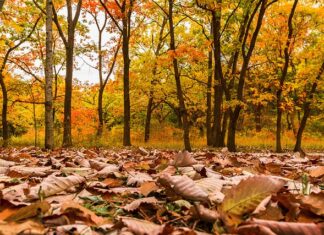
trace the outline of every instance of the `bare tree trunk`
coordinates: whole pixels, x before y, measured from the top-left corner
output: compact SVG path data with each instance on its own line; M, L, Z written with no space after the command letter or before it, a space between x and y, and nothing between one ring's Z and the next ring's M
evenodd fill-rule
M103 127L104 123L103 116L103 91L104 91L100 86L98 97L98 116L99 120L97 132L97 136L100 137L102 136L103 132Z
M221 61L221 48L220 41L221 19L221 7L217 10L212 12L213 35L214 47L213 45L214 51L213 49L215 67L214 70L214 78L215 82L214 87L214 120L213 127L214 131L213 136L213 147L221 147L222 143L221 139L222 135L221 131L222 125L222 105L223 89L222 85L223 75ZM218 0L217 3L221 4L222 0Z
M63 147L71 147L72 145L71 119L72 99L72 85L73 75L74 49L74 35L69 35L69 46L66 47L66 70L65 85L65 89L64 110L64 115L63 128L64 126L63 135Z
M3 147L7 147L8 146L9 138L9 132L7 119L8 101L8 95L5 83L4 84L4 79L0 71L0 83L2 91L2 129L3 143Z
M53 74L53 37L52 32L53 32L52 28L53 8L53 4L52 0L46 0L46 50L45 73L45 149L54 149L54 131L53 108L53 96L52 92ZM37 143L37 137L36 135L35 146ZM36 126L35 131L37 131Z
M207 91L207 98L206 102L207 108L206 115L206 119L207 145L210 146L212 145L212 129L211 125L212 109L212 80L213 76L212 69L213 71L212 64L212 57L213 55L211 50L208 54L208 72Z
M178 61L174 56L173 61L173 65L176 83L177 95L179 103L179 106L183 124L183 135L184 145L186 150L191 151L191 147L189 133L189 123L187 111L185 105L185 103L183 93L180 76L178 65ZM168 16L169 20L170 40L170 50L175 51L176 47L175 46L175 35L174 31L173 14L173 8L174 0L169 0L169 9Z
M130 25L128 25L128 19L124 18L123 19L123 39L122 48L124 65L123 69L124 73L123 75L124 93L124 126L123 141L123 145L126 146L131 146L130 131L130 96L129 91L130 93L129 74L130 69L129 48L129 36L128 31L129 33L128 27L130 27Z
M324 63L322 63L320 70L317 76L315 81L312 86L312 88L309 95L308 101L306 101L303 108L304 110L304 114L301 121L300 125L298 129L297 135L296 142L294 149L295 152L300 151L302 151L301 145L302 141L302 137L304 130L305 129L307 120L310 114L311 109L310 107L315 91L316 93L317 84L321 77L324 72Z
M153 92L151 89L150 94L150 95L147 107L147 111L145 123L144 142L148 142L150 137L150 132L151 118L153 107Z
M229 110L226 110L223 116L222 124L221 137L221 147L227 146L225 145L225 141L226 133L228 129L228 123L229 113L230 115Z
M284 60L285 60L282 71L282 74L280 78L280 85L276 94L277 102L277 107L276 136L276 152L282 152L281 140L282 126L282 117L283 111L281 105L281 100L283 89L284 82L285 82L288 70L290 57L290 46L292 42L293 36L293 27L292 23L294 14L299 0L295 0L288 19L288 36L286 42L286 44L284 50Z
M34 102L33 103L33 113L34 129L34 146L37 147L38 137L37 123L36 112L36 106Z

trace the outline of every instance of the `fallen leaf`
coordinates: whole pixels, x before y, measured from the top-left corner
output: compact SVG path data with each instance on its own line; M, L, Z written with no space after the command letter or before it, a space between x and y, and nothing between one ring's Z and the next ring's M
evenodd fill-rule
M324 234L324 226L322 225L317 225L313 223L303 223L285 222L281 222L265 220L254 219L249 223L252 225L258 225L263 226L270 229L275 235L315 235ZM240 235L240 227L238 230ZM247 233L243 233L241 234L245 234ZM252 234L254 233L250 233L248 234Z
M40 224L30 220L27 221L23 223L0 223L0 231L1 235L11 235L24 234L43 235L45 232L45 228Z
M128 204L123 207L124 210L129 211L133 211L137 209L142 205L140 204L149 204L154 205L158 203L158 200L154 197L150 197L146 198L143 198L137 199Z
M309 171L309 175L312 177L316 178L320 177L324 175L324 166L318 166L313 169Z
M145 220L140 220L135 218L127 217L120 217L120 219L121 223L125 226L133 233L137 235L156 235L160 234L163 230L163 226L152 223Z
M156 184L156 183L152 181L150 182L145 182L141 185L139 189L140 193L146 197L147 196L152 192L153 192L159 189L159 188Z
M196 185L194 181L187 176L186 175L182 176L179 175L173 176L167 174L165 175L161 175L159 178L159 182L164 186L166 186L173 190L176 194L180 195L186 199L201 201L207 201L208 199L208 194L198 186Z
M197 162L189 152L185 150L185 151L177 153L174 159L170 164L171 166L180 167L184 167L191 166L197 163Z
M308 209L314 213L320 216L324 216L324 192L319 193L317 194L313 193L309 194L311 195L305 196L300 200L302 208L304 208Z
M61 212L64 213L69 213L71 212L73 216L77 216L79 218L83 218L87 220L87 222L91 222L95 224L96 225L101 225L105 223L107 221L103 218L98 216L93 212L77 203L73 201L66 201L61 207Z
M50 208L51 207L49 203L46 201L40 201L42 202L37 202L25 207L20 208L20 209L13 214L6 218L5 217L5 221L12 222L17 222L24 219L35 217L43 213L47 212Z
M52 175L50 175L40 183L40 184L30 188L29 197L30 198L34 199L38 199L40 195L40 194L45 197L51 196L66 190L85 181L85 178L78 175L72 175L65 177L59 177Z
M267 197L272 194L276 192L284 186L285 181L276 179L270 177L264 176L254 176L240 182L238 185L233 187L225 193L225 197L223 202L220 206L220 212L223 218L227 225L231 226L236 225L243 221L243 215L253 212L260 203Z
M149 174L140 172L130 172L128 176L127 183L127 185L131 185L140 186L145 182L152 181L154 181L152 177Z

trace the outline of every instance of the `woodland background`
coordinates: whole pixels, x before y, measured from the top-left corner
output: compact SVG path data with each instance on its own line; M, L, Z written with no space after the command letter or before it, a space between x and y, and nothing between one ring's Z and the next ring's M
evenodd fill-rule
M2 145L34 145L47 147L62 146L127 146L132 144L163 148L199 148L207 145L216 147L227 146L232 152L241 147L266 148L275 149L279 152L285 149L301 150L301 138L305 148L324 150L323 93L324 48L323 43L324 15L323 2L314 0L293 1L243 0L228 1L188 0L183 1L149 0L98 1L82 0L31 1L5 0L0 2L0 73L2 112ZM89 82L82 82L72 73L85 67L90 66L97 71L88 78ZM94 41L91 35L95 32L98 36Z

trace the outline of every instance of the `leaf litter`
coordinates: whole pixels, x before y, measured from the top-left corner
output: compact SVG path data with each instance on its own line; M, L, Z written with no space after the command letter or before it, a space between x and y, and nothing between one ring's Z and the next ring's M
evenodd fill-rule
M2 149L0 153L0 187L1 191L0 218L0 234L118 234L152 235L180 234L262 234L267 235L284 234L295 235L324 234L324 155L316 153L301 157L297 154L249 153L229 153L226 149L216 152L206 150L192 153L140 148L114 150L98 149L59 149L47 152L37 148L24 148L22 149Z

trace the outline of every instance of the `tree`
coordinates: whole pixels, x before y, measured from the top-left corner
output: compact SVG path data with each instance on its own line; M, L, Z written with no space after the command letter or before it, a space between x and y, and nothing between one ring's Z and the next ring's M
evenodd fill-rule
M173 60L172 58L173 64L174 76L176 83L177 98L178 98L180 113L182 119L183 125L183 136L184 146L186 150L191 151L191 146L190 142L189 129L190 128L189 123L187 110L185 104L183 92L181 83L180 74L178 66L178 61L175 55L173 55ZM168 0L168 15L167 13L169 23L170 41L170 52L174 53L176 49L175 42L174 24L173 19L173 14L174 0Z
M53 75L53 35L52 28L53 8L53 4L52 0L46 0L46 51L45 74L45 149L53 149L54 145L54 132L53 111L53 95L52 91Z
M241 51L242 59L242 66L239 74L236 99L234 107L230 109L230 117L229 128L228 133L227 146L230 151L236 151L236 143L235 139L237 124L240 112L243 106L244 90L244 85L249 64L262 24L263 18L268 7L276 1L269 2L265 0L258 1L250 16L249 13L250 9L246 10L246 15L244 16L244 20L239 31L239 41L243 40L242 41ZM257 21L248 46L248 40L252 26L252 24L257 12L258 12ZM238 56L238 52L235 52L234 54L235 64L233 64L233 68L235 65L235 70L233 70L234 74L236 71L237 61L238 61L235 57ZM230 97L229 91L228 89L226 95L228 101ZM223 81L223 85L225 86L225 81Z
M9 141L9 130L7 117L8 107L8 92L5 81L6 66L12 53L16 50L25 42L29 39L35 30L41 17L38 16L35 22L31 26L27 27L26 26L27 30L22 29L15 25L12 26L18 29L17 31L13 30L7 31L6 39L5 39L4 43L6 50L0 64L0 83L2 91L2 124L3 142L3 146L7 146ZM10 27L9 23L6 27Z
M282 152L281 139L282 115L283 111L281 105L281 99L283 88L287 75L290 59L290 55L292 51L291 45L293 44L293 36L294 38L293 31L294 31L293 26L293 19L298 2L298 0L294 0L294 2L288 18L288 34L284 50L284 62L283 67L281 71L281 75L279 81L279 87L276 94L277 102L277 111L276 132L276 152Z
M98 41L96 46L96 50L98 55L98 66L92 66L98 70L99 83L98 100L98 108L97 106L98 114L98 123L97 136L100 137L102 136L104 124L103 101L103 96L107 83L113 72L117 59L118 54L120 49L121 41L120 35L118 40L114 37L107 43L111 47L109 51L104 51L104 41L103 43L104 30L107 29L107 24L109 23L108 18L107 12L103 11L104 15L100 15L100 8L101 4L91 1L87 1L85 5L85 9L90 15L94 21L98 34ZM114 24L113 26L112 24L108 30L111 31L115 30ZM114 55L112 57L106 56L110 53ZM103 19L100 25L100 19L104 18ZM107 66L104 66L104 63L107 63ZM111 46L115 44L117 46Z
M55 8L53 5L53 20L58 30L60 36L64 44L65 48L66 65L65 86L64 111L64 115L63 128L64 126L63 135L63 146L68 147L72 146L71 120L72 100L72 82L73 78L74 58L75 36L76 28L80 14L81 10L82 0L78 0L74 16L72 10L72 0L66 0L67 16L67 35L65 35L57 13Z
M124 97L124 121L123 144L125 146L131 146L130 129L130 120L131 116L130 109L130 63L131 63L129 55L129 45L131 34L131 19L134 8L134 3L135 5L136 0L124 0L116 1L112 6L112 3L107 1L100 0L100 2L109 16L111 18L115 25L121 33L122 37L122 43L123 63L124 61L123 70L123 75ZM115 12L111 12L107 6L108 3Z
M323 62L316 77L314 83L313 81L312 87L309 93L308 98L305 102L303 106L303 109L304 113L299 127L298 130L296 138L296 143L294 149L295 152L299 151L298 152L302 151L301 145L302 141L302 137L304 130L305 129L307 120L310 114L312 100L316 91L317 86L324 72L324 62Z

